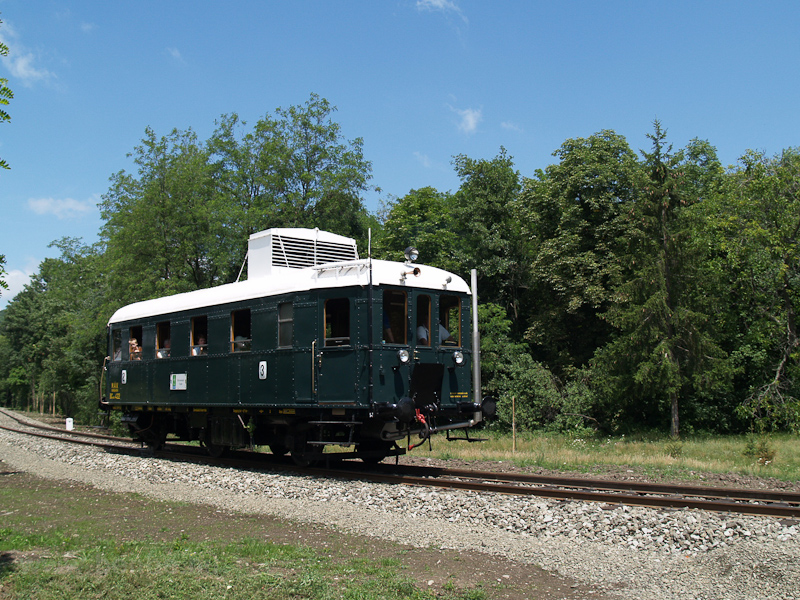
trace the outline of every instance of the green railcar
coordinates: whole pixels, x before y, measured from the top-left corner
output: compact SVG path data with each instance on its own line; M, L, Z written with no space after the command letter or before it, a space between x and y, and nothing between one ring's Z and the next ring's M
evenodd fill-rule
M446 271L422 265L359 258L354 240L313 229L272 229L250 236L247 281L132 304L120 309L109 319L105 409L120 411L134 436L156 449L171 435L183 440L200 440L215 456L228 448L260 445L280 454L288 452L301 464L319 458L325 446L334 445L353 448L353 454L369 461L405 451L436 432L470 428L480 422L491 403L482 404L473 393L470 288L463 279ZM403 449L397 443L408 439Z

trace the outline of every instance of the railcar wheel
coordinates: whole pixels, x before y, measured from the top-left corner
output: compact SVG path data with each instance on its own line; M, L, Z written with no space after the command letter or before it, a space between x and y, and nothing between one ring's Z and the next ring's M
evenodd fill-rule
M285 445L281 444L269 444L269 448L271 453L276 456L283 456L287 454L289 450Z
M229 449L229 447L224 445L216 444L208 442L204 442L203 446L204 445L208 454L213 458L219 458L225 455Z
M292 451L291 454L292 459L297 466L302 467L310 467L317 463L321 456L319 453L314 452L307 450L301 451Z

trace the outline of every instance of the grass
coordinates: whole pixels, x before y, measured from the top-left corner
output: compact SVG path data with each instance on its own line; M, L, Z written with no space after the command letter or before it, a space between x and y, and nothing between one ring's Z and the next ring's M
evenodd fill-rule
M488 595L481 584L429 588L420 582L418 568L432 564L425 555L413 561L388 547L371 545L338 533L321 532L257 516L228 514L212 507L150 500L135 494L117 494L57 481L41 480L0 468L0 599L70 600L75 598L113 600L195 599L199 600L294 599L423 600L485 600Z
M428 599L436 596L398 575L399 563L391 559L372 561L368 557L339 561L317 551L293 545L278 545L252 539L231 543L190 541L185 535L170 542L122 541L56 531L40 534L0 528L0 597L50 599L94 598L143 600L176 598L242 600L256 598L270 599L303 598L324 600L338 598L369 599ZM445 598L478 600L483 597L479 590L459 591L452 589ZM11 564L3 559L11 552L24 558Z
M427 453L427 446L416 451L416 455L447 459L508 461L522 466L534 466L549 469L589 472L602 467L636 467L648 471L690 477L700 472L729 473L762 477L773 477L788 481L800 481L800 437L789 434L774 434L768 437L734 436L689 436L676 441L667 436L604 437L600 438L547 434L518 434L514 451L511 435L492 432L481 432L480 437L487 438L485 442L475 443L434 441L432 452Z

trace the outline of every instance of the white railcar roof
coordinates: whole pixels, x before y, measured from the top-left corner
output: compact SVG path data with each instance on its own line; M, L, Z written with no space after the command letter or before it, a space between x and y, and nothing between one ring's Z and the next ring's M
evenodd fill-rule
M331 263L302 269L273 267L269 276L219 286L130 304L117 310L109 320L109 325L116 323L192 310L289 293L332 288L358 286L366 287L370 280L369 258L337 263ZM386 261L372 260L372 281L374 286L387 285L464 293L469 294L470 290L463 278L443 270L429 266Z

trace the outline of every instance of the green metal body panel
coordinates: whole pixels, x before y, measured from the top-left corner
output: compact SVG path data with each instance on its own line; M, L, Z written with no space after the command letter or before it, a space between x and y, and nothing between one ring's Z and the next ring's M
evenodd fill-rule
M382 338L383 312L381 302L384 287L373 288L372 324L369 328L370 302L368 288L355 287L304 292L167 315L160 315L134 322L114 323L113 330L121 330L122 356L108 363L106 392L109 404L122 407L193 409L222 408L262 409L269 408L299 409L310 407L369 409L373 403L393 403L410 393L414 370L419 365L443 365L440 400L443 409L471 399L469 304L466 294L445 294L461 299L460 321L461 343L458 347L420 344L416 337L417 297L423 294L431 299L431 311L438 311L442 294L434 290L397 287L397 291L407 295L406 343L387 343ZM326 346L326 305L328 301L346 302L349 312L349 341ZM242 310L250 310L252 343L249 351L231 352L231 313ZM293 308L292 347L278 347L278 305L290 301ZM194 317L207 317L208 353L192 357L190 349L191 324ZM172 345L169 358L155 358L156 324L166 321L171 323ZM127 349L131 327L141 327L143 350L141 360L130 360ZM411 357L409 364L401 364L397 354L399 349L407 349ZM455 349L465 354L465 364L457 367L452 359ZM109 331L109 354L114 357L113 334ZM373 332L371 357L369 330Z

